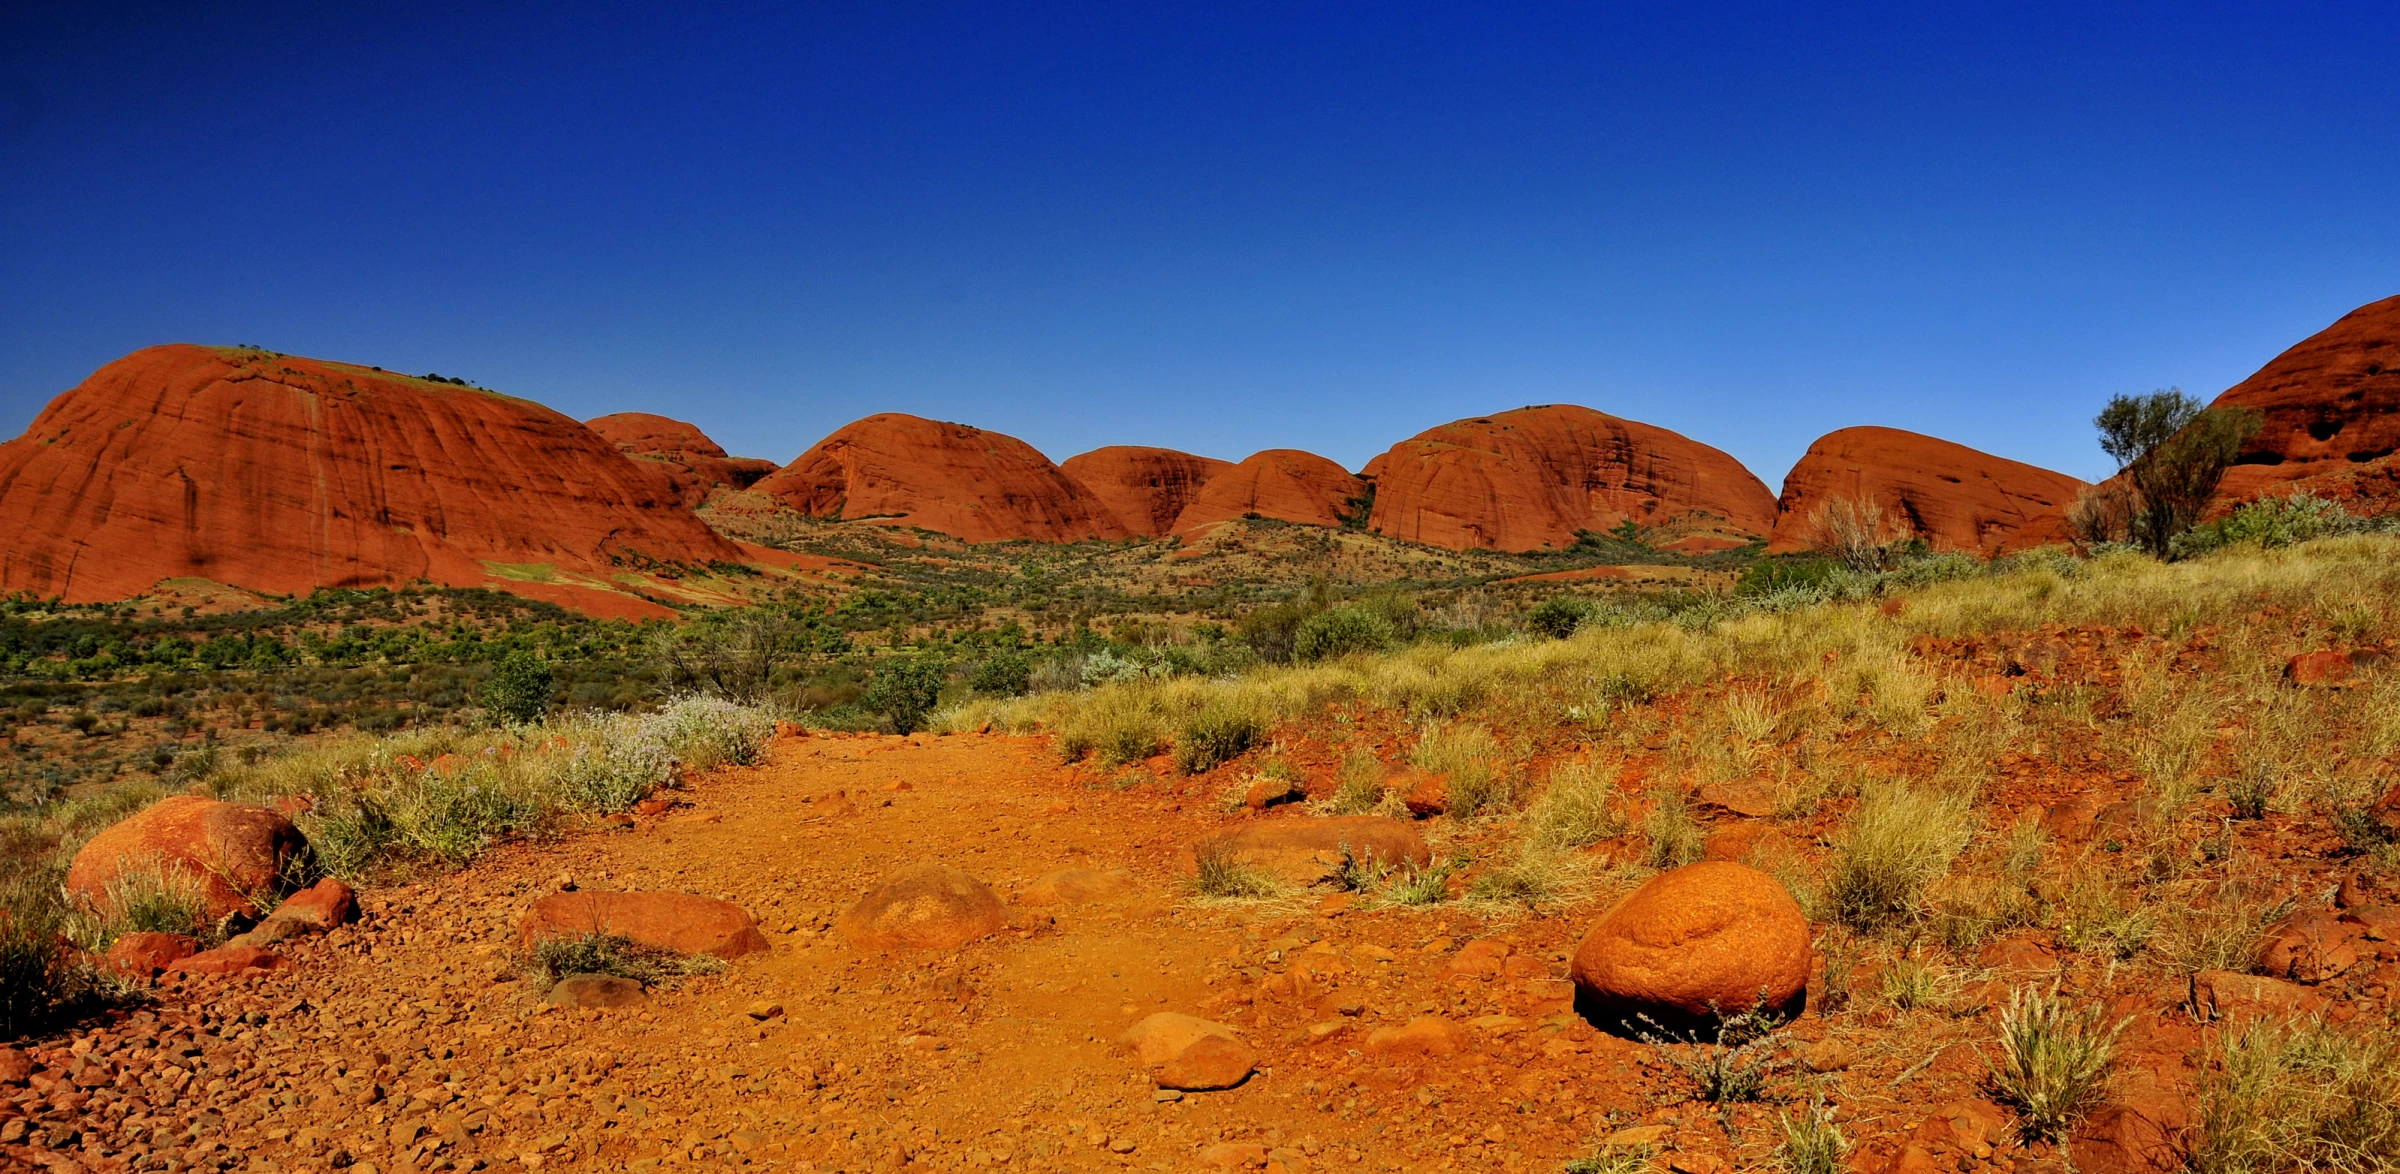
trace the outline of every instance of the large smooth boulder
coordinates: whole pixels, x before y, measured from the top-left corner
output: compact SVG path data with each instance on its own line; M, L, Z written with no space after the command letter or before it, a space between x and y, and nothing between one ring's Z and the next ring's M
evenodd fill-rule
M1757 1006L1785 1015L1799 1010L1812 959L1808 921L1794 899L1775 878L1746 866L1726 861L1693 864L1654 877L1595 922L1579 944L1571 966L1578 1011L1597 1025L1609 1030L1689 1032Z
M1288 884L1308 886L1330 878L1339 867L1345 851L1360 862L1371 860L1385 868L1428 865L1432 855L1422 836L1406 821L1374 816L1260 819L1200 841L1192 847L1192 866L1203 856L1216 856L1272 875Z
M769 950L769 944L749 913L731 903L687 893L577 891L555 893L536 901L520 922L519 941L528 946L540 939L608 934L646 946L687 954L709 954L728 959Z
M1891 540L1919 537L1935 549L1980 552L1997 548L2033 519L2071 505L2085 484L2075 478L1924 435L1892 428L1864 426L1842 429L1818 438L1786 476L1768 549L1777 553L1810 549L1824 542L1822 510L1836 502L1877 505Z
M1228 1089L1244 1081L1256 1065L1257 1053L1226 1025L1180 1013L1159 1011L1128 1028L1121 1041L1160 1087L1184 1090Z
M141 873L178 878L193 889L210 920L258 909L253 898L281 892L305 855L307 841L289 820L269 808L186 795L170 797L101 831L78 852L71 864L65 886L72 895L100 910L109 907L111 885L140 883Z
M835 926L845 939L861 949L951 949L986 937L1007 925L1007 912L995 892L986 884L962 872L937 863L925 863L899 873L862 896L840 915Z

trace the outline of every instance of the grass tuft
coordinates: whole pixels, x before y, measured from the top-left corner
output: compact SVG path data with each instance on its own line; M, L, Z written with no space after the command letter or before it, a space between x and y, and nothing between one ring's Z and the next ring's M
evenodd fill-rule
M1973 834L1972 806L1965 795L1914 788L1902 783L1884 783L1866 787L1836 848L1826 895L1834 917L1862 931L1878 931L1917 919L1924 912L1927 888L1946 874Z
M2014 990L2000 1020L2000 1061L1990 1073L1995 1091L2019 1109L2022 1131L2028 1140L2057 1140L2107 1095L2117 1040L2125 1022L2103 1026L2104 1010L2096 1005L2075 1011L2054 989L2046 993L2027 986Z

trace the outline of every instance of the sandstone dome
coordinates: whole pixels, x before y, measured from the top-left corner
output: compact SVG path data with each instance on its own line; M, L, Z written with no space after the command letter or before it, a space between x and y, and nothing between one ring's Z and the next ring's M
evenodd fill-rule
M1938 550L1989 551L1997 548L2035 517L2070 506L2085 483L2074 478L1931 437L1893 428L1862 426L1837 430L1815 441L1785 479L1768 551L1785 552L1810 548L1819 541L1817 513L1829 500L1876 504L1896 539L1914 534Z
M1212 478L1236 467L1231 462L1163 448L1136 446L1109 446L1068 458L1059 467L1106 506L1131 532L1150 537L1162 536L1173 530L1175 520Z
M1628 517L1645 527L1674 523L1707 526L1733 538L1763 538L1773 529L1776 502L1764 484L1730 455L1667 430L1569 404L1525 408L1441 425L1394 446L1370 465L1377 491L1369 528L1390 536L1446 548L1521 551L1572 545L1579 530L1606 531Z
M1214 524L1251 515L1304 524L1338 526L1366 489L1363 481L1327 458L1291 448L1260 451L1212 478L1176 519L1172 530L1179 534L1190 534Z
M2220 498L2229 502L2305 490L2348 501L2364 513L2382 513L2400 506L2400 469L2391 458L2400 448L2400 295L2364 305L2275 357L2261 369L2217 398L2212 407L2241 406L2261 412L2262 429L2248 442L2220 486Z
M1104 502L1024 442L997 432L898 413L881 413L846 425L752 488L806 515L923 528L977 543L1021 539L1050 542L1125 538L1132 534Z
M696 426L664 416L642 412L624 412L597 417L586 422L590 428L631 458L656 466L673 481L684 504L697 507L717 488L744 489L774 472L778 466L770 460L731 457Z
M170 577L198 577L266 593L303 594L317 587L396 585L422 580L448 585L499 587L608 614L664 613L654 604L612 591L524 581L565 572L602 583L632 565L740 560L744 553L683 508L665 475L631 461L585 425L536 403L497 393L357 366L252 350L176 344L149 348L115 361L52 401L22 436L0 445L0 588L84 603L138 596Z

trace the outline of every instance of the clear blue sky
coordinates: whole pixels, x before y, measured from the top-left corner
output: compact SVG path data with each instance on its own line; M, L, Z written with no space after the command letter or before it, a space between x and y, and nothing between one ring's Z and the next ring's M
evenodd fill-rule
M158 341L235 343L467 378L583 416L639 408L692 419L735 452L785 460L850 418L893 409L1003 429L1060 458L1106 443L1153 443L1235 458L1262 447L1307 447L1355 467L1393 442L1444 420L1538 402L1574 402L1669 427L1734 453L1771 485L1821 432L1863 422L1911 428L2086 476L2108 471L2087 423L2107 395L2172 384L2210 396L2353 306L2400 291L2400 6L2286 4L1500 5L1143 3L1080 7L997 4L552 5L310 4L8 4L0 14L0 435L110 358Z

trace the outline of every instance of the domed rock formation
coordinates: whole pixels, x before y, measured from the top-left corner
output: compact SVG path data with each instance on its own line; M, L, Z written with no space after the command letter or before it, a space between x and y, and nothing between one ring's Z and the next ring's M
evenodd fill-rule
M1722 544L1768 535L1775 521L1774 499L1762 482L1727 454L1666 430L1570 404L1528 408L1441 425L1393 447L1369 466L1377 478L1370 528L1389 536L1446 548L1521 551L1572 545L1579 530L1606 531L1628 518L1643 526L1674 525L1707 531Z
M321 586L399 585L415 581L512 589L611 614L612 601L663 614L663 609L605 586L622 569L652 562L700 564L744 555L679 504L665 476L634 463L584 425L540 405L500 394L359 367L243 349L170 344L119 359L51 402L24 434L0 447L0 589L87 603L137 596L170 577L194 577L263 592L301 594ZM578 574L597 590L566 586Z
M2032 519L2070 505L2085 484L2075 478L1908 431L1866 426L1841 429L1818 438L1785 478L1769 552L1805 550L1820 542L1820 512L1830 501L1869 505L1877 508L1892 540L1920 537L1936 550L1990 551L1997 548Z
M1712 862L1684 866L1651 879L1594 923L1578 946L1570 968L1579 1012L1603 1028L1641 1030L1645 1020L1672 1031L1682 1031L1759 1006L1779 1012L1796 1011L1805 991L1811 956L1808 921L1796 902L1776 879L1741 864Z
M649 413L625 412L597 417L585 423L629 457L656 466L673 480L685 505L698 506L718 487L744 489L776 471L776 463L765 459L732 457L692 424Z
M2349 502L2365 513L2381 513L2400 506L2400 463L2391 458L2400 448L2400 295L2358 307L2330 326L2281 353L2254 374L2216 398L2212 407L2247 407L2262 413L2262 427L2246 444L2219 488L2220 500L2235 502L2304 490Z
M198 796L178 795L163 800L101 831L79 850L70 865L64 888L78 899L104 911L117 899L120 884L188 884L211 921L254 908L253 895L279 894L307 847L301 832L285 817L262 806L229 803Z
M918 527L977 542L1023 539L1052 542L1125 538L1131 533L1104 502L1024 442L993 431L885 412L846 425L752 488L808 515Z
M1331 460L1299 450L1272 449L1259 452L1210 479L1174 522L1174 533L1190 534L1214 524L1251 515L1306 524L1338 526L1364 494L1365 483Z
M1161 448L1134 446L1109 446L1071 457L1061 464L1061 470L1105 504L1117 519L1135 534L1157 538L1172 531L1176 519L1211 479L1236 467L1232 462Z

